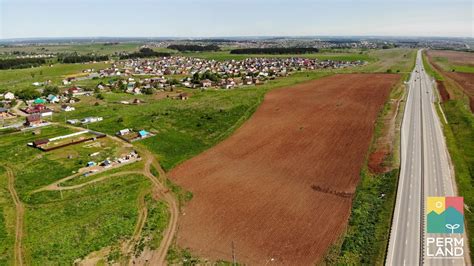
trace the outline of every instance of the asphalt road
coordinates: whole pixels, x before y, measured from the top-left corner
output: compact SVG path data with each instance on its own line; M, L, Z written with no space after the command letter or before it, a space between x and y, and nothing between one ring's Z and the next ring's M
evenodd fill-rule
M464 259L435 259L424 256L425 252L424 247L426 217L425 212L426 196L451 196L455 195L454 177L449 164L449 157L440 122L434 103L438 99L431 80L424 70L420 49L417 55L416 64L408 83L409 89L401 130L401 167L394 215L392 225L386 265L465 265Z

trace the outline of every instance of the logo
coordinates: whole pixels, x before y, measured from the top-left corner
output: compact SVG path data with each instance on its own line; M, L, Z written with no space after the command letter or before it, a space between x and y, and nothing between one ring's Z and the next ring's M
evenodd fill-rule
M464 243L463 234L464 230L463 197L428 197L427 202L427 222L426 255L428 257L440 259L457 258L462 258L464 254Z
M461 234L464 232L463 197L428 197L427 204L427 233L452 234Z

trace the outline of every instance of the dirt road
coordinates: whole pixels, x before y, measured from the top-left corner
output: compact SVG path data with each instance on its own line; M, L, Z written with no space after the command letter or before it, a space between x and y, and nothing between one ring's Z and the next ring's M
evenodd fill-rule
M169 248L171 244L177 228L178 217L179 211L177 202L174 197L162 183L161 181L150 172L152 164L159 173L159 177L162 181L166 180L166 174L154 157L149 151L143 149L139 150L139 151L143 158L145 158L145 162L144 173L146 177L148 177L155 187L157 192L158 196L166 202L169 208L170 216L168 227L166 229L163 233L163 237L160 244L159 248L153 251L150 259L146 260L148 265L166 265L166 256Z
M8 189L13 199L15 205L16 211L15 241L14 251L15 257L15 265L23 265L22 244L23 231L23 227L24 207L19 198L16 192L15 187L15 177L13 172L10 167L6 167L8 180Z

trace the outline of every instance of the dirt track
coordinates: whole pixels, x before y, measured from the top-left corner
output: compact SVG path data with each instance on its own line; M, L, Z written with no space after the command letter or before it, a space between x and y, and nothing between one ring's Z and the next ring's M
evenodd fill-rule
M23 225L24 209L23 205L18 196L15 189L15 179L13 171L8 167L6 167L8 180L8 188L14 202L16 210L15 209L16 215L15 240L14 250L15 258L15 265L23 265L22 245L23 231Z
M235 252L238 262L262 265L272 261L280 264L309 265L319 260L345 228L351 207L351 197L359 180L359 174L371 139L376 116L388 96L390 89L399 79L399 75L377 74L349 74L333 76L283 89L275 90L267 94L263 103L252 117L228 139L209 150L175 168L169 175L175 182L194 193L194 197L184 210L180 220L180 228L177 239L180 246L189 248L198 255L212 260L221 259L232 261L231 244L235 242Z

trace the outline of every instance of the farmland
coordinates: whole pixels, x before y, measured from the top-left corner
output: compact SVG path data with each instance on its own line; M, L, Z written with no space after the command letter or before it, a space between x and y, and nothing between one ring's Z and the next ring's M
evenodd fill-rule
M351 196L355 191L364 158L359 155L366 153L372 134L375 119L391 88L400 77L396 75L353 75L338 75L270 92L252 117L229 138L215 147L173 169L170 173L172 179L193 193L194 197L185 208L186 215L180 217L181 232L178 236L178 244L211 259L223 258L228 260L232 241L238 243L237 250L242 262L260 264L272 258L280 263L309 264L320 259L328 247L344 229L349 215ZM371 99L371 103L367 105L365 99ZM354 138L359 139L357 143L350 141ZM307 205L308 201L319 203ZM363 112L364 116L354 115ZM285 245L293 247L288 250Z
M172 238L174 231L168 232L168 222L174 219L170 202L157 195L156 184L150 175L157 176L176 198L184 213L195 205L195 192L188 186L168 180L159 167L174 174L176 166L209 149L231 136L243 125L259 107L263 100L280 91L301 91L290 86L339 73L362 72L405 72L413 54L412 50L400 49L383 51L327 53L313 54L322 59L349 60L368 60L368 65L345 69L296 72L287 77L271 80L259 86L247 86L230 90L212 89L202 90L179 87L172 93L186 92L191 96L187 101L179 101L165 96L172 92L157 91L152 95L133 95L121 92L101 91L101 97L81 96L73 105L77 110L70 112L55 112L52 119L53 125L42 129L39 134L24 132L1 135L0 148L7 151L0 156L0 164L13 171L17 193L25 207L23 230L23 257L26 262L69 264L77 259L85 258L84 262L124 262L133 259L139 262L153 258L155 250L162 250L161 244ZM338 83L337 79L346 75L329 78L334 85L330 86L324 81L317 86L322 110L331 110L362 107L349 99L360 101L369 97L378 102L366 110L372 115L376 115L396 75L349 75L348 83ZM351 166L349 177L340 178L338 182L325 184L327 176L311 185L307 172L313 170L298 166L303 183L295 182L284 192L300 188L305 191L295 204L300 206L305 199L325 201L335 199L340 209L334 215L340 216L337 231L342 234L351 208L350 198L354 191L367 147L367 142L354 152L362 161L353 160L359 167ZM122 129L129 128L135 131L144 129L156 135L127 145L109 137L46 152L25 146L30 142L69 134L81 129L64 125L67 119L81 119L92 116L104 117L102 121L88 124L86 128L112 135ZM33 89L32 82L49 79L57 86L64 77L81 75L84 69L110 67L105 63L88 63L84 64L56 64L37 68L0 71L0 87L14 91L26 88ZM145 160L93 175L77 174L90 159L98 162L133 149L157 158L160 164L150 168L148 156ZM3 201L0 195L6 232L10 232L3 252L5 261L13 261L15 210L7 190ZM191 256L179 238L170 251L178 263L183 261L178 256ZM221 52L185 53L186 56L208 57L219 60L227 56L241 56ZM366 128L360 133L362 138L370 140L374 118L362 121L356 120L347 127L362 122ZM320 258L335 239L327 238L308 257ZM349 88L340 92L341 100L330 97L337 86L349 84L362 83L370 86ZM108 78L80 80L73 84L92 89L100 82L108 82ZM297 133L310 134L314 129L305 123ZM229 249L224 253L204 258L228 259ZM140 104L123 104L119 101L131 101L136 98L142 100ZM310 212L321 210L303 209L304 218L312 217ZM40 245L46 234L51 236L51 243ZM48 104L53 110L59 110L60 104ZM295 113L293 118L300 123L301 113ZM274 170L286 175L289 165L284 169ZM302 100L300 95L291 105L297 105ZM255 242L238 248L250 249ZM100 151L100 155L92 159L89 155ZM258 256L253 253L249 257L251 263ZM180 229L178 236L186 234L186 229ZM313 123L322 122L320 117L315 117ZM361 90L360 96L353 94L354 90ZM288 215L287 210L280 210L282 215ZM337 158L338 162L353 159ZM313 235L323 236L322 230ZM61 248L62 255L53 251ZM0 171L0 179L7 176ZM285 180L284 176L278 176L280 181ZM280 119L277 113L272 119ZM329 123L328 128L337 126ZM296 230L295 235L303 233ZM349 119L340 122L348 123Z

